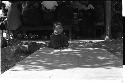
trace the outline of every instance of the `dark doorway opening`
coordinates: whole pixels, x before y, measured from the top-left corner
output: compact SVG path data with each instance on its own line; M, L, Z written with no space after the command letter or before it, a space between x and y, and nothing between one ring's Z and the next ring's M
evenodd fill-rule
M71 38L86 39L104 39L106 31L105 22L105 2L103 1L91 1L90 4L92 4L94 7L94 9L86 10L80 10L77 12L78 16L78 19L75 20L78 20L75 27L73 28L72 33L74 36Z

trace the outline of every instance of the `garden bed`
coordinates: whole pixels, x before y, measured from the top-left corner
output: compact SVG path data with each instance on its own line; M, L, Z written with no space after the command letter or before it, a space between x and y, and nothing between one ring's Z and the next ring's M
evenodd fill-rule
M40 43L33 42L29 42L23 43L18 41L18 44L17 41L15 46L15 44L11 45L6 46L8 47L1 48L1 73L3 73L12 67L18 62L22 61L22 60L36 51L40 49L41 46L44 46Z

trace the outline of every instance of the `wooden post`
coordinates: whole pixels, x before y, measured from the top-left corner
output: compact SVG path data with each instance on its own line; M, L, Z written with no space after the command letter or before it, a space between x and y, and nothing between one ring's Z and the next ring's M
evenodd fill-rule
M106 0L105 3L105 13L106 17L105 15L106 19L105 22L106 20L106 38L104 39L107 39L105 40L110 39L111 35L111 0Z
M3 37L3 30L0 30L0 37Z
M2 41L1 43L2 39L2 30L0 30L0 67L1 65L1 52L2 50L1 51ZM0 70L1 71L1 67ZM0 73L1 73L2 72L0 72Z

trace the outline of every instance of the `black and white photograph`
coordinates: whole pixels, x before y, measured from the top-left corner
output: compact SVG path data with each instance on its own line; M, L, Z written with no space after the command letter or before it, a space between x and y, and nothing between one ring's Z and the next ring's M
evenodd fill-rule
M123 83L123 34L124 36L123 29L123 18L125 18L125 6L123 5L123 1L125 4L125 0L85 0L73 1L69 0L61 1L41 1L43 0L35 1L36 0L30 1L22 1L19 0L15 1L0 1L0 52L1 58L0 56L1 72L0 79L7 79L5 78L14 79L38 79L43 80L41 79L50 80L83 80L81 83L89 83L84 81L85 80L115 80L116 83Z

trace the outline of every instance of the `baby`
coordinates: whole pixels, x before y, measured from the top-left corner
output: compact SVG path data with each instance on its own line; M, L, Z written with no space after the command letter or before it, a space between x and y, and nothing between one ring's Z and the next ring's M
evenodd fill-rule
M70 40L68 38L63 31L63 28L61 23L59 22L55 22L53 26L55 27L53 27L54 31L50 37L50 40L49 47L56 49L63 49L69 46L68 40Z

